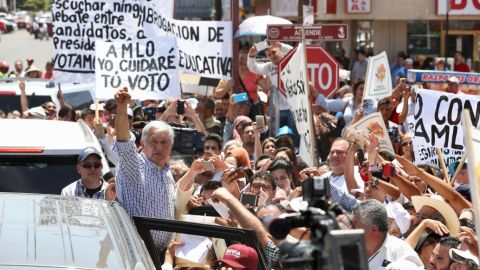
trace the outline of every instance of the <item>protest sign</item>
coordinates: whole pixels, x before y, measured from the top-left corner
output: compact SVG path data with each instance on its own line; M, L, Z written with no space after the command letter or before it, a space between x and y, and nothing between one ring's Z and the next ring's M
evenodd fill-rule
M192 33L191 35L181 36L175 35L178 49L178 67L185 72L197 74L209 78L228 79L232 77L232 28L231 21L190 21L172 20L174 25L180 29L189 29ZM163 30L165 28L158 28L171 36L171 32Z
M108 99L114 96L119 87L127 86L131 92L132 98L141 100L148 99L155 99L180 98L179 78L175 63L176 58L175 39L168 37L157 38L157 43L149 39L145 39L128 42L107 42L99 40L96 43L96 68L95 72L96 82L96 98L101 99Z
M417 145L427 145L445 149L464 150L463 135L463 131L460 125L461 121L461 117L463 109L469 109L472 123L476 128L480 120L480 97L475 95L453 94L436 91L422 89L418 89L417 92L414 116L415 120L414 129L414 134Z
M380 113L376 112L363 117L358 121L350 125L349 129L358 130L364 131L362 132L366 140L368 134L372 133L378 137L379 141L379 151L381 152L385 151L393 155L395 154L392 144L390 140L389 135L382 117Z
M414 159L414 163L418 165L419 164L432 163L440 167L441 165L436 152L436 148L430 145L423 145L421 140L416 140L416 137L414 136L415 124L415 120L414 115L409 115L406 120L408 124L408 129L411 134L413 139ZM437 148L442 151L443 157L447 168L456 161L461 159L464 152L465 151L446 148Z
M391 76L390 71L388 60L386 52L383 52L375 56L368 58L367 75L366 73L365 85L363 95L363 99L381 100L383 98L391 96L392 92Z
M462 120L463 125L463 129L465 136L465 146L467 154L468 164L468 174L470 181L470 192L474 209L475 217L475 227L478 240L480 245L480 225L479 221L480 215L480 187L479 183L480 175L480 159L479 155L480 151L480 130L472 126L473 119L471 119L471 114L468 110L464 110Z
M300 43L295 53L280 74L285 87L289 105L294 117L297 129L300 135L300 156L310 167L316 164L315 159L316 156L314 150L314 133L312 127L312 111L309 99L309 93L307 80L305 52L302 43Z
M232 35L231 22L212 22L208 21L192 22L172 19L174 1L163 1L159 0L145 1L139 1L101 0L93 2L68 1L54 0L52 4L52 10L54 25L54 36L53 40L55 50L54 63L57 81L64 82L92 82L95 78L95 40L114 41L133 41L147 38L156 39L161 36L173 36L177 40L178 56L175 65L184 71L214 78L231 78L232 65L231 60L231 49Z

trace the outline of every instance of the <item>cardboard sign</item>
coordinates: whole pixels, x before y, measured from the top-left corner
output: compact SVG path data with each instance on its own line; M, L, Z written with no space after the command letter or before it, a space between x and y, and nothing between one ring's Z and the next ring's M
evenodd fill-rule
M382 117L380 113L376 112L368 115L362 118L355 123L350 125L349 129L358 130L363 131L364 137L366 140L368 134L372 133L378 137L379 141L379 150L380 152L384 151L389 153L393 155L395 154L389 135Z
M133 98L141 100L148 99L157 99L180 98L179 76L177 71L176 60L175 39L167 37L163 37L161 42L156 42L150 39L145 39L128 42L105 42L100 40L96 42L96 68L95 72L96 82L96 99L108 99L114 96L115 92L122 86L127 86Z
M222 79L230 79L232 76L232 26L231 21L186 21L170 19L160 25L150 25L157 28L154 37L161 35L172 36L176 39L178 50L178 68L187 73L197 74L203 77Z
M368 58L367 74L366 75L363 99L381 100L383 98L391 96L392 92L391 76L390 69L386 52L383 52L375 56Z
M412 136L413 140L414 158L415 158L414 163L418 165L419 164L432 163L436 165L440 168L441 166L438 156L436 152L436 148L430 145L422 145L423 141L415 139L417 138L414 135L415 119L413 115L407 116L408 129ZM458 161L462 158L464 151L446 148L441 148L445 163L447 168L456 161Z
M415 120L414 129L414 134L416 142L420 145L428 145L436 147L457 150L464 150L463 134L463 130L461 126L462 112L464 108L469 109L473 126L477 127L480 120L480 97L475 95L453 94L436 91L422 89L418 89L414 116Z
M468 110L464 110L462 119L463 123L463 129L465 136L465 144L467 155L468 165L467 167L469 175L470 188L470 192L474 209L474 216L476 233L480 243L480 225L479 221L480 215L480 184L478 180L480 179L480 130L472 126L473 119L471 119L471 115Z
M312 129L312 112L309 97L309 92L307 80L306 62L303 44L301 42L298 46L296 51L285 68L281 71L280 75L286 89L287 99L294 117L297 129L300 135L300 156L310 167L315 165L314 138L314 133Z
M187 72L213 78L230 78L232 68L231 49L232 35L231 22L199 21L184 21L172 19L174 1L170 0L132 1L108 0L101 0L83 5L78 4L77 1L71 1L53 0L52 5L52 10L54 25L54 35L53 39L55 51L54 63L57 81L62 82L92 82L95 78L95 40L102 40L111 42L120 41L134 41L146 39L154 39L157 44L164 41L159 37L168 36L176 38L178 50L175 66Z

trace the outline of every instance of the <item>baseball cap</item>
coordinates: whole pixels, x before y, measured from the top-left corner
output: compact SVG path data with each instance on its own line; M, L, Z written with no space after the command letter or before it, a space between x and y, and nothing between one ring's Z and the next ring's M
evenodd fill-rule
M99 111L103 111L104 109L104 105L103 103L99 103L98 106ZM90 105L89 108L91 110L95 111L96 107L95 108L95 103L94 103Z
M226 264L231 267L236 268L251 270L256 270L258 265L258 255L256 251L252 248L248 246L241 244L233 244L228 247L225 251L224 255L222 259L217 261Z
M459 84L459 82L460 82L458 78L454 76L450 76L447 80L447 82Z
M97 156L101 159L102 159L101 153L96 149L93 147L88 147L84 149L80 152L78 159L78 163L82 162L89 156L93 154Z
M392 219L394 219L397 224L399 228L401 233L404 234L409 230L411 224L410 215L403 207L400 203L396 202L391 202L387 204L386 203L387 216Z
M276 135L276 138L278 138L285 135L294 136L293 131L290 127L286 126L282 126L284 127L279 128Z

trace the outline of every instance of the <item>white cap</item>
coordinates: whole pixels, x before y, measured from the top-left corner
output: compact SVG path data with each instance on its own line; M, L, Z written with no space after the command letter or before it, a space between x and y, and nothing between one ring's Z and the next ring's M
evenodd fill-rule
M456 76L451 76L447 79L447 83L448 82L459 84L460 81L459 80Z
M410 227L411 223L410 214L403 207L400 203L396 202L391 202L387 204L386 203L387 216L390 218L394 219L398 226L402 234L406 233Z
M99 111L103 111L104 109L104 105L103 103L99 103L98 106ZM89 109L95 111L96 107L95 109L95 103L94 103L90 105Z

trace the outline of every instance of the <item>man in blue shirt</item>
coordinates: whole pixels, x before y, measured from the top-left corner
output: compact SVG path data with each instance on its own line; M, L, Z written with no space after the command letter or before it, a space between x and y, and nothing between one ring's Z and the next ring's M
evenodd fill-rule
M406 77L407 73L407 70L405 66L404 67L404 62L407 57L407 55L402 51L401 51L397 53L396 64L391 67L391 73L392 85L394 88L397 84L396 81L398 76L399 77Z

